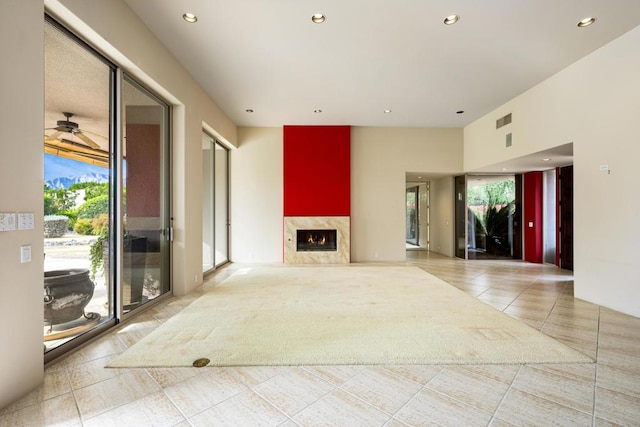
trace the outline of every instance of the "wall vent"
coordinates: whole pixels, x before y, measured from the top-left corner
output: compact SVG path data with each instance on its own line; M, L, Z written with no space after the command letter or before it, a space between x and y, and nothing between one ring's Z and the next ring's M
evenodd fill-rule
M496 121L496 129L498 129L502 127L511 123L512 121L512 114L510 113L502 117Z
M512 133L508 133L507 135L506 133L506 147L511 147L512 145Z

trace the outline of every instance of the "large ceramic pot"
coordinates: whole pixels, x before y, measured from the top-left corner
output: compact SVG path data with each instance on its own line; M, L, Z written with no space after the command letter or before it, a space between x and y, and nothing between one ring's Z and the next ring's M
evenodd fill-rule
M89 269L68 269L62 270L48 271L44 273L44 319L47 324L52 325L69 322L77 319L84 315L84 309L92 298L94 291L94 283L89 279Z

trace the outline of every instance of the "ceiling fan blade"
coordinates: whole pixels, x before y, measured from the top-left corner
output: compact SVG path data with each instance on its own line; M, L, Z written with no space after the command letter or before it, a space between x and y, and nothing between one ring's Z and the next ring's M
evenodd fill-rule
M87 136L80 131L74 133L75 137L76 136L86 144L90 147L95 149L99 149L100 147L99 145Z
M62 132L58 131L54 132L51 135L47 136L48 139L53 140L59 139Z

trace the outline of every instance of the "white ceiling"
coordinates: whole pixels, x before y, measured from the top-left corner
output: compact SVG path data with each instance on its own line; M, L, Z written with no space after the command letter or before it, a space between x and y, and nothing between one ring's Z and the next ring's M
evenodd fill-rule
M629 30L640 24L640 0L397 0L393 1L219 0L124 0L158 37L238 126L335 125L401 127L463 127ZM47 65L45 127L52 128L65 110L75 113L74 120L106 149L106 134L107 102L95 105L96 94L108 91L105 66L81 48L48 31L46 53ZM508 168L508 173L545 169L572 163L572 144L473 172L496 173ZM578 20L595 15L596 24L578 29ZM181 18L184 11L198 15L198 23L188 24ZM311 15L319 12L327 15L325 24L312 24ZM460 14L459 22L449 27L442 22L449 14ZM415 177L427 174L416 170ZM540 161L551 156L552 162Z
M238 126L281 126L285 124L426 127L463 127L606 43L640 24L640 0L370 0L366 1L248 0L125 0ZM598 19L591 27L577 28L577 21L593 15ZM197 14L198 23L188 24L181 17L185 11ZM448 27L442 23L449 14L459 14L460 21ZM313 13L326 14L325 24L315 24L310 21ZM383 114L384 109L392 109L392 114Z

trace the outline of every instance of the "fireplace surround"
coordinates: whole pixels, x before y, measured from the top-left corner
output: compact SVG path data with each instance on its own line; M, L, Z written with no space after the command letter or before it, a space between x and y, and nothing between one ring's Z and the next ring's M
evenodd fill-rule
M341 264L350 262L350 217L284 217L284 262L292 264L305 263L330 263Z

